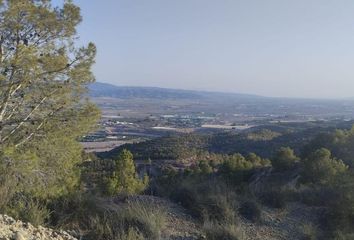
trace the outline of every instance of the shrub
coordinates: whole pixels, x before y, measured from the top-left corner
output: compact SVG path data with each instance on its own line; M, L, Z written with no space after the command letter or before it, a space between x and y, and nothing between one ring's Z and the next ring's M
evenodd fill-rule
M121 215L124 216L125 221L135 224L137 229L141 232L145 234L148 239L161 239L161 231L165 228L166 218L167 216L166 211L161 205L157 208L146 202L142 200L129 200L128 203L128 207L120 212Z
M342 161L332 157L331 153L328 149L322 148L312 153L305 159L303 163L302 176L304 181L307 182L325 184L330 183L337 175L345 172L349 168Z
M118 156L115 160L115 168L111 176L105 180L106 184L106 193L110 195L115 195L120 193L127 194L134 194L142 192L146 187L148 183L148 178L146 177L142 180L138 178L133 159L133 155L128 150L123 150Z
M4 174L3 175L0 171L0 211L3 213L10 202L14 194L14 190L16 185L16 183L13 178L10 181L10 178Z
M160 207L156 207L147 201L139 200L129 200L113 206L96 205L97 201L84 195L71 196L69 201L63 203L59 199L55 208L53 224L56 222L56 227L75 230L78 232L84 233L81 239L90 240L104 239L107 240L139 240L146 239L157 240L161 238L161 231L165 228L166 216L166 212L164 208Z
M41 201L30 196L18 194L14 194L3 210L5 213L16 219L19 219L26 222L31 222L34 226L43 225L49 219L50 215L50 211L47 207L44 201Z
M20 214L20 218L25 222L29 222L35 226L43 225L49 218L50 216L50 210L46 208L46 206L38 201L34 200L30 200L25 204L25 208L23 208Z
M179 185L175 193L171 195L171 199L179 203L185 208L195 217L201 220L210 219L223 222L226 221L234 221L236 218L236 211L238 207L238 203L235 192L229 188L222 182L218 180L213 180L186 178Z
M250 162L252 163L253 167L262 167L271 165L271 163L268 159L264 159L254 153L249 153L246 157L245 159Z
M270 161L268 159L264 159L260 157L253 153L249 153L245 158L242 154L224 155L224 161L219 167L219 173L228 184L237 185L243 182L248 181L252 174L252 170L256 168L265 167L270 165Z
M50 225L54 226L58 228L71 229L87 229L88 222L88 218L100 214L100 210L96 203L97 201L93 196L79 192L75 192L71 194L61 197L54 200L49 204L49 208L52 212L50 220Z
M233 155L228 157L221 165L219 169L219 173L225 180L227 182L231 184L237 184L243 181L247 178L249 172L253 167L253 166L252 162L248 161L240 154L235 154Z
M299 161L299 159L294 153L293 149L292 149L288 147L281 147L276 153L271 162L272 162L272 166L277 170L282 171L287 170L292 168L297 161Z

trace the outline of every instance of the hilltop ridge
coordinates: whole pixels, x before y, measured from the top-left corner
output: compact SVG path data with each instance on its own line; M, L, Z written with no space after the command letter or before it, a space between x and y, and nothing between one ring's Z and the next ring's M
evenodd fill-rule
M205 91L189 90L168 88L152 87L123 86L119 86L111 84L99 82L95 82L88 86L91 97L109 97L126 99L131 98L142 98L165 99L195 99L205 100L211 98L224 97L231 98L266 98L261 96L249 94L231 93L209 91Z

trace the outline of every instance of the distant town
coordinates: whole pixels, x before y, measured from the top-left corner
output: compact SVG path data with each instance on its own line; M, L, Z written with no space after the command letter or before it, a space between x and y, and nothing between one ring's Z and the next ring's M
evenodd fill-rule
M129 87L129 92L126 87L119 87L107 84L96 83L90 87L90 94L92 99L100 108L102 112L102 117L97 131L83 137L82 142L87 152L104 152L126 143L134 143L172 134L197 133L212 133L228 131L239 132L250 128L267 124L296 123L341 120L348 121L354 118L354 100L325 100L269 98L257 96L223 93L189 91L155 88Z

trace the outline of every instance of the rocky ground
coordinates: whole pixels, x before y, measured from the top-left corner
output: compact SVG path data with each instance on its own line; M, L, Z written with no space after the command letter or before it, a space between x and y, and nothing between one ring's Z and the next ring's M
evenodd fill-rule
M258 223L253 223L246 220L240 220L240 227L244 234L244 240L289 240L287 239L297 240L306 239L304 235L309 228L316 228L320 223L320 218L324 211L322 208L315 207L311 207L298 203L289 203L287 207L283 209L276 209L263 207L262 212L262 220Z
M57 231L46 228L39 226L40 227L35 227L30 224L15 220L8 216L4 215L0 215L0 240L78 240L71 236L65 231Z
M205 239L200 227L195 219L192 218L183 207L166 199L161 198L152 196L142 195L132 196L126 201L141 201L145 204L153 208L159 209L163 208L166 213L166 219L165 226L161 234L162 240L194 240ZM113 199L104 199L101 203L101 205L110 210L115 210L124 207L119 200Z
M305 239L305 228L316 228L320 223L320 218L324 211L322 208L306 206L305 204L295 203L289 203L285 208L281 209L270 208L265 206L262 207L262 216L260 222L254 223L241 217L239 218L239 229L242 235L240 240L286 240L290 239L295 240L300 240ZM166 226L162 234L163 240L196 240L205 239L201 224L191 217L185 209L179 205L168 200L157 197L149 196L136 196L136 198L157 208L163 207L167 213ZM116 204L114 200L110 200L108 205L111 206L108 208L114 209Z

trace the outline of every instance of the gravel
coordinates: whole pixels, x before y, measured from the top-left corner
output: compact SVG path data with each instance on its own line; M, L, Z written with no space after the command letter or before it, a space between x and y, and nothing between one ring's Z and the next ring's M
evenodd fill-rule
M0 240L76 240L78 239L71 236L65 231L58 231L46 228L41 226L35 227L29 223L22 222L5 215L0 215Z

